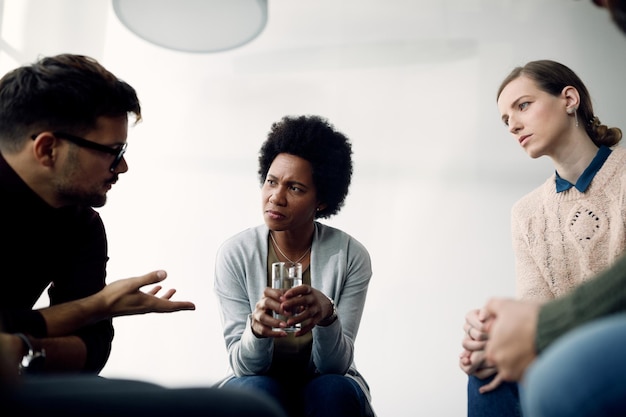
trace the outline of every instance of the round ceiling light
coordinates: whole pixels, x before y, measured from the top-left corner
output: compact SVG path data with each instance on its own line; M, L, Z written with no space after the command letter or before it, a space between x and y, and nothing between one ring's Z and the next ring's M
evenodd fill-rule
M162 47L178 51L200 53L224 51L239 47L255 39L263 30L267 21L267 0L112 0L115 13L121 22L132 32L144 40Z

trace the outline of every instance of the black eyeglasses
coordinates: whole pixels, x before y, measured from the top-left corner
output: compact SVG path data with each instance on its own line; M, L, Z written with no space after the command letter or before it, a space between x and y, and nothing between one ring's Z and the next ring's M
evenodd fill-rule
M68 133L55 131L51 133L56 137L67 140L81 147L92 149L115 156L115 158L109 168L110 172L114 172L117 166L118 166L122 159L127 147L127 143L125 143L120 147L114 148L97 143ZM39 134L31 135L31 139L35 140L38 135Z

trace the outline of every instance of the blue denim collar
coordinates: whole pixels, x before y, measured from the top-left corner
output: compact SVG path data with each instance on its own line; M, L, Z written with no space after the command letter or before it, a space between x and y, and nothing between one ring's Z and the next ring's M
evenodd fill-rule
M587 190L593 179L608 158L612 151L609 147L602 145L599 149L596 155L589 165L578 179L575 185L564 179L559 176L558 172L555 171L556 192L559 193L574 187L579 191L583 193Z

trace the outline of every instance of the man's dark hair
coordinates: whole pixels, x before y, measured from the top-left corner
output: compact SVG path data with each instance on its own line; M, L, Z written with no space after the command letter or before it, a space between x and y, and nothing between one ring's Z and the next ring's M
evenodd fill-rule
M63 54L44 58L33 64L20 67L6 74L0 81L0 148L5 149L19 150L23 142L33 134L45 130L83 133L95 128L97 120L100 116L113 117L135 114L135 122L141 120L141 108L135 90L127 83L119 79L92 58L80 55Z

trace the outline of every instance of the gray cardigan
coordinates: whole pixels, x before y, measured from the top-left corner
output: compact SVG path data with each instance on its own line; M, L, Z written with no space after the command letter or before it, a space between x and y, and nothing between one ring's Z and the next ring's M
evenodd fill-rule
M365 302L369 281L372 275L370 257L365 247L349 235L335 228L316 222L312 245L310 267L311 285L333 299L337 309L338 319L328 327L316 326L313 330L313 342L311 359L317 372L343 374L356 380L369 399L369 388L362 376L357 372L354 362L354 346ZM270 368L273 349L273 338L257 338L252 332L249 317L267 285L268 229L264 224L241 232L224 242L218 251L216 263L214 289L219 300L223 332L232 373L230 377L260 374Z

